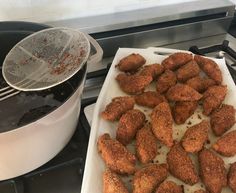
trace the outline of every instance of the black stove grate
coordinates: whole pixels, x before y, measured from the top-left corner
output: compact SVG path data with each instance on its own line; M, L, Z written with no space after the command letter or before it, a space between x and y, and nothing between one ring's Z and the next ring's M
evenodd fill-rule
M228 68L231 75L233 79L235 84L236 84L236 70L232 67L236 66L236 53L229 45L229 41L225 40L224 40L222 44L216 45L211 46L203 48L198 48L197 46L193 46L189 48L189 52L190 51L195 54L204 55L214 52L218 52L222 51L229 55L230 57L234 59L234 62L230 64L226 61L227 68ZM222 58L222 56L218 55L219 58Z

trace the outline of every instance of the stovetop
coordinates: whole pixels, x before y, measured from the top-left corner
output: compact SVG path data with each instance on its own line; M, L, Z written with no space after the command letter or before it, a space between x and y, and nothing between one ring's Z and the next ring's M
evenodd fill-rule
M83 176L87 148L89 137L90 127L89 123L92 117L92 107L85 116L84 108L95 103L100 90L107 73L113 57L108 58L105 58L99 68L94 71L90 71L87 75L87 77L82 102L81 113L78 122L77 128L72 138L65 148L53 159L41 167L25 175L12 179L0 182L0 193L80 193ZM223 45L223 50L214 50L213 48L201 50L195 48L191 50L196 53L203 54L207 53L208 56L219 57L225 56L229 68L232 68L231 72L235 82L236 82L236 74L234 70L236 62L235 58L236 54L231 50L236 50L236 39L227 33L213 37L205 38L168 45L163 45L163 47L188 50L192 46L196 46L201 48L205 48L214 45L218 45L217 48L221 48L220 46L224 40L228 40ZM227 49L224 46L229 43L231 49L230 54L226 54ZM87 120L86 116L89 117Z

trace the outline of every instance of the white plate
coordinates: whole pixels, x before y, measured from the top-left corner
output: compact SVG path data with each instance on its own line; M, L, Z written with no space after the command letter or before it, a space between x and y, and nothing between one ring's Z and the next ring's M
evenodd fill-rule
M97 150L97 140L99 136L105 133L109 133L113 139L116 135L117 122L111 122L101 119L100 113L104 110L106 105L111 102L112 98L119 96L124 96L126 95L119 87L115 79L116 75L121 72L114 67L121 59L130 54L135 53L141 54L146 60L146 65L154 63L160 63L168 56L158 55L154 53L173 53L181 50L175 50L163 48L132 49L128 48L120 48L117 52L114 59L105 81L97 101L94 111L91 130L85 168L81 193L103 193L102 180L102 175L105 169L105 165ZM236 88L229 72L226 66L224 59L213 59L219 66L222 72L223 78L223 84L228 85L228 92L226 97L224 103L233 105L236 109ZM209 119L201 114L202 110L200 106L191 117L187 120L185 124L179 125L174 124L173 127L174 139L179 141L188 127L198 123L204 119ZM191 193L195 190L204 187L201 183L191 186L185 184L181 181L175 178L170 175L167 179L170 179L174 181L178 184L184 184L185 189L185 193ZM162 145L162 147L158 150L160 154L154 159L161 163L165 162L166 154L169 150L166 146ZM146 108L137 105L133 108L141 109L146 115L147 120L152 109ZM236 161L236 156L231 158L223 158L225 162L227 170L230 165L228 164ZM215 142L217 138L210 132L209 136L211 144ZM196 155L191 155L191 156L197 167L198 167L197 159ZM155 84L151 84L146 90L155 90ZM130 190L131 188L129 178L122 179L127 183ZM128 145L128 149L134 152L134 144ZM228 188L224 188L222 193L228 193L232 191ZM236 124L235 126L230 130L236 129ZM210 143L205 146L210 146ZM202 119L198 117L201 115Z

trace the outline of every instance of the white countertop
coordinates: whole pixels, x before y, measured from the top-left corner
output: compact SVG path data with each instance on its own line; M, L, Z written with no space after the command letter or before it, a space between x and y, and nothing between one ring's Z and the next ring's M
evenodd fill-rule
M96 15L100 15L112 13L116 13L130 10L141 9L149 7L160 6L166 5L184 3L182 2L200 1L198 0L142 0L86 0L56 0L58 1L50 0L0 0L0 21L19 20L24 21L43 22L49 22L74 18L80 18L92 16Z

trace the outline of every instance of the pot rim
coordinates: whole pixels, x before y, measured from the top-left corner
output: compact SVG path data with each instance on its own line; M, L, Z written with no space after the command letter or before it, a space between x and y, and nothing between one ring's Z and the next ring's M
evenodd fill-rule
M58 106L54 109L49 111L38 118L37 119L30 122L21 126L19 126L17 127L6 131L0 132L0 135L4 134L8 134L12 132L14 132L25 127L29 127L36 122L40 120L53 113L61 107L65 105L65 103L71 99L76 93L78 89L82 86L84 86L83 83L86 78L87 66L86 62L85 64L82 68L81 71L84 68L83 78L82 78L80 83L78 83L77 87L72 91L71 95L70 95ZM70 86L73 88L73 87L71 84ZM75 73L74 77L76 75ZM68 81L64 82L67 83L67 82ZM36 90L35 92L37 92Z

